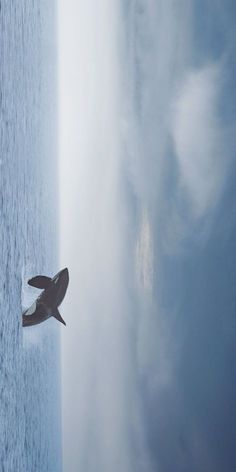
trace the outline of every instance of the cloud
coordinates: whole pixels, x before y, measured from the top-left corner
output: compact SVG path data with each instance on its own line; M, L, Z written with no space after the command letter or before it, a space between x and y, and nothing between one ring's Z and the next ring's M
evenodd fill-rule
M200 218L204 216L216 206L223 191L228 168L228 158L227 145L223 125L219 113L219 102L222 83L222 72L220 64L211 64L201 69L188 72L184 78L174 105L172 133L178 168L179 192L184 192L185 198L189 200L190 211L194 218Z
M163 182L166 173L167 155L170 146L169 139L169 127L170 111L176 86L176 82L180 81L186 69L190 52L191 32L190 20L191 14L191 3L183 0L175 8L175 2L169 0L165 2L159 1L140 2L139 7L135 7L135 2L130 2L130 8L125 13L127 17L127 45L123 55L124 82L125 102L124 111L126 124L123 138L127 143L128 153L126 157L129 166L131 183L138 198L143 199L148 206L161 195Z
M123 139L126 144L126 164L134 193L142 205L152 208L152 217L159 222L159 238L164 250L169 254L182 250L183 242L194 234L199 243L207 240L217 207L224 193L230 166L230 154L232 150L230 134L222 114L222 103L225 93L225 55L212 59L214 47L207 47L208 56L199 52L195 42L199 42L198 19L195 3L182 0L176 9L175 1L141 2L136 9L133 2L129 2L126 13L130 27L127 32L127 47L123 58L126 94L123 123ZM200 42L207 41L211 36L211 32L204 31ZM196 230L196 225L201 225L201 231ZM219 23L220 11L216 11Z
M226 73L224 59L216 57L211 41L218 33L220 18L214 32L214 25L206 32L203 27L202 43L209 41L208 48L214 60L203 51L196 51L193 39L193 25L200 35L199 19L192 16L191 6L195 8L194 2L179 2L176 9L176 2L148 2L148 8L142 2L138 11L130 13L133 29L129 28L128 71L130 77L124 134L127 152L126 171L139 208L145 208L148 215L148 227L144 222L142 210L139 222L142 229L137 236L139 278L143 286L153 286L150 299L139 290L135 295L139 302L137 321L137 375L139 379L139 393L142 398L144 411L142 427L148 439L149 453L159 470L218 470L218 456L226 465L228 461L226 450L218 449L220 435L212 431L209 424L216 417L221 425L221 414L214 405L208 419L206 414L208 401L214 404L214 383L227 398L227 387L222 387L220 380L229 369L227 356L218 344L219 337L224 345L228 342L219 334L220 312L225 313L223 299L228 307L227 289L222 286L222 268L227 271L227 250L223 253L219 236L215 230L221 219L222 203L227 193L230 171L235 172L232 163L232 144L222 108L222 103L228 95L225 82ZM213 373L214 355L224 366L218 365ZM221 257L218 272L214 273L215 261ZM210 19L208 7L201 6ZM219 307L213 302L218 294ZM213 352L209 357L209 341ZM212 332L217 325L217 334ZM228 320L232 315L229 310Z
M142 208L142 214L140 224L140 228L139 233L137 237L136 250L136 263L137 277L140 288L146 291L151 293L153 288L153 236L148 215L146 208Z

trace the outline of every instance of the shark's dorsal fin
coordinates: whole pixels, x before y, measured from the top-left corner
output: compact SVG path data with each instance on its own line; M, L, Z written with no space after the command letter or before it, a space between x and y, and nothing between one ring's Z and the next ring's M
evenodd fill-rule
M59 311L58 308L55 308L53 311L53 315L55 318L66 326L66 324L62 317L61 316Z
M44 289L48 288L50 284L52 279L51 278L46 276L40 276L42 275L31 278L28 282L29 285L40 289Z

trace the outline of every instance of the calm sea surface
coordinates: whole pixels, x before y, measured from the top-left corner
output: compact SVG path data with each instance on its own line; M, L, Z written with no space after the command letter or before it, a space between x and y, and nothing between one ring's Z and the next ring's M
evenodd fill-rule
M22 310L30 304L38 294L36 289L28 287L26 282L29 277L40 273L50 275L58 271L57 256L57 165L56 135L57 131L56 116L56 14L54 1L6 0L0 2L0 265L1 269L0 276L0 472L61 471L60 422L60 402L59 327L53 318L41 325L22 329L21 322Z

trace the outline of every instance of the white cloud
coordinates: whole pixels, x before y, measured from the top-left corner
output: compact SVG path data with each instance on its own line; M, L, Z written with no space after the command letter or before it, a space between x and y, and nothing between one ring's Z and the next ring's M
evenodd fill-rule
M191 211L194 218L205 216L206 212L211 211L217 204L224 186L227 168L227 145L219 115L219 101L222 79L222 73L220 65L210 65L199 70L189 72L184 79L174 106L172 134L175 148L178 166L180 190L187 192L186 198L190 200Z
M153 237L152 230L148 213L146 208L143 208L142 211L140 225L140 229L138 235L136 246L136 266L138 283L141 289L143 289L148 292L152 294L153 284L153 270L154 272L153 263Z

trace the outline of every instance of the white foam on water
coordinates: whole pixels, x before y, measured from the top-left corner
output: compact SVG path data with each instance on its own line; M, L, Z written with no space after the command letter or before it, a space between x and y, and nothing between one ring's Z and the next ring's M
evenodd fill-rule
M32 287L28 285L27 281L35 275L32 267L28 266L22 266L22 274L21 297L21 302L22 312L30 308L35 302L40 293L39 289ZM37 345L38 347L42 347L43 339L43 330L40 324L35 326L24 327L23 332L23 344L24 348L29 349L33 346Z
M32 267L23 266L22 268L22 272L21 277L22 278L21 283L21 301L22 311L24 311L30 307L34 302L41 292L37 289L28 285L27 281L34 276Z

